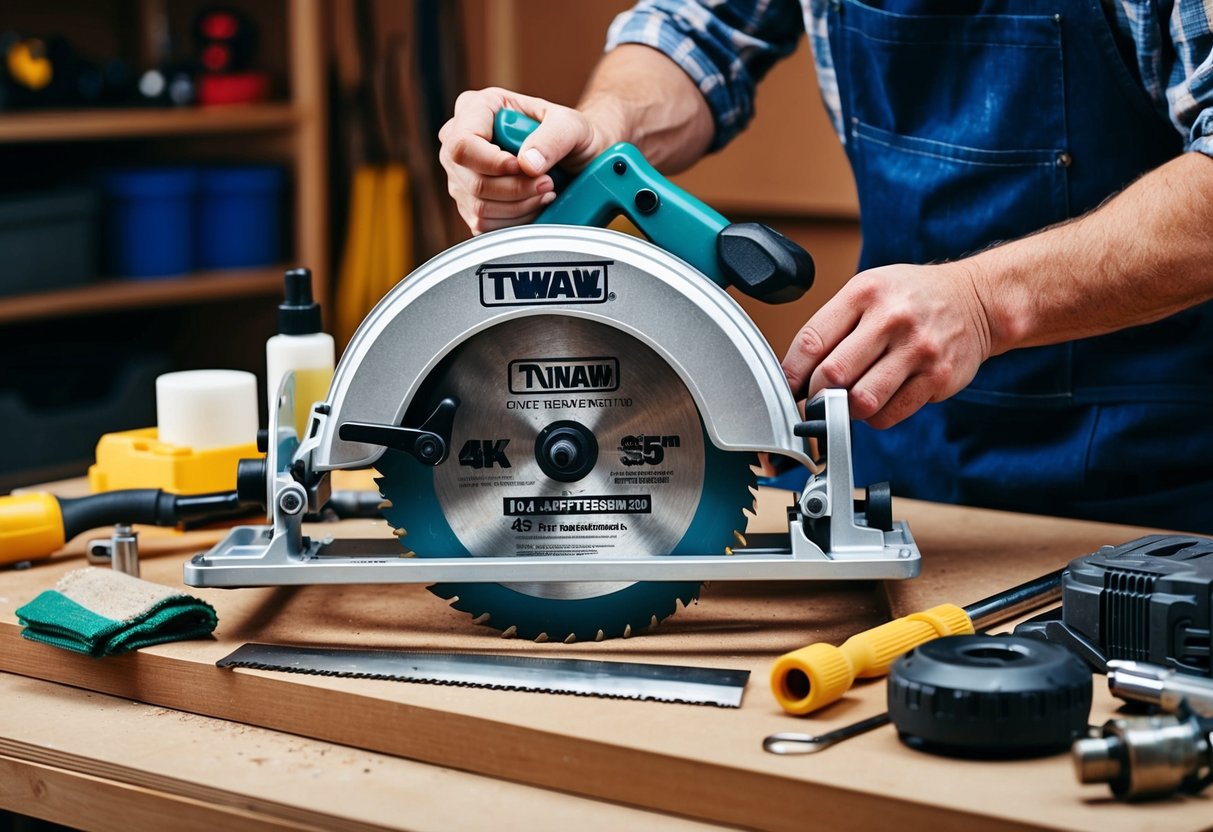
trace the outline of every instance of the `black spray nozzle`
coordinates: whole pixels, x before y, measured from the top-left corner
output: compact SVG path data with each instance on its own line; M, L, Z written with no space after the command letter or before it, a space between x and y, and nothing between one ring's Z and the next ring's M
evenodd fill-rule
M301 335L320 332L322 325L320 306L315 302L312 292L312 278L310 268L296 268L285 271L285 299L278 307L278 329L281 334L290 335Z

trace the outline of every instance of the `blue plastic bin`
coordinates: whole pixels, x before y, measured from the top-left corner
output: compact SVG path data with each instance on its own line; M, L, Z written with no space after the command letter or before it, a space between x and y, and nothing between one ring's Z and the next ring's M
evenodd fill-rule
M151 278L177 275L190 271L194 266L194 197L197 187L197 169L190 167L157 167L108 171L97 177L104 199L104 266L107 273L132 278Z
M282 193L285 176L281 167L265 165L201 168L198 183L196 255L197 267L203 269L220 269L265 266L280 262L282 258Z

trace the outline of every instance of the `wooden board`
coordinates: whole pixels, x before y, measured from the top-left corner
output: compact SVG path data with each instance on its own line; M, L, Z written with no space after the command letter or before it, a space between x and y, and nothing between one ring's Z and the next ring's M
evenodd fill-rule
M962 762L909 751L891 729L881 729L811 757L775 757L760 750L763 736L782 730L826 731L883 710L884 684L866 683L813 719L797 720L780 712L767 689L766 676L773 657L816 640L837 641L888 616L888 603L898 612L946 601L964 604L1052 569L1101 545L1132 539L1145 530L899 501L896 514L909 520L924 555L924 577L885 588L869 583L714 583L701 600L646 636L597 644L557 645L501 640L417 587L318 586L291 589L191 590L215 605L222 621L215 640L164 645L113 659L91 660L21 639L12 611L78 563L60 559L28 571L0 574L0 669L146 702L491 776L712 821L763 829L803 829L810 818L825 828L864 828L892 823L948 829L1194 829L1207 827L1208 807L1203 797L1128 807L1110 799L1106 787L1080 787L1065 756L1018 762ZM741 710L216 669L214 661L249 640L327 645L521 653L744 668L753 672ZM180 583L180 558L146 560L143 576L168 584ZM1114 703L1097 683L1094 723L1110 717ZM779 496L766 494L759 514L766 524L779 515ZM386 530L362 524L351 536Z
M439 832L459 828L608 832L629 828L692 832L710 827L697 822L558 793L234 723L143 704L8 674L0 676L0 784L0 805L91 830L163 829L165 817L174 817L173 829L206 831L247 829L410 830ZM542 802L543 817L532 816L530 808Z

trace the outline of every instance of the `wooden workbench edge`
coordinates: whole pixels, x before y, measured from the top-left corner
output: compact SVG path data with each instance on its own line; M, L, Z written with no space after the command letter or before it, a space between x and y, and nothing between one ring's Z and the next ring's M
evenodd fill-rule
M23 639L15 625L0 624L0 670L166 707L588 797L605 799L701 820L767 830L803 830L809 824L831 829L866 828L891 822L941 832L972 829L1001 830L1044 828L891 798L873 802L872 795L840 784L828 786L604 742L551 733L468 714L448 712L344 691L336 701L349 718L334 713L333 690L259 671L232 671L180 662L147 651L99 660L71 654Z

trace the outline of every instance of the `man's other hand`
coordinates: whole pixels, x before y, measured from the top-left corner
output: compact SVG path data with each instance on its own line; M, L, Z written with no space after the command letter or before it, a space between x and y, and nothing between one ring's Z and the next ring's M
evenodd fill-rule
M991 352L990 322L973 277L963 262L931 266L891 265L858 273L805 324L793 341L782 364L792 390L797 397L811 397L824 387L848 389L851 416L881 429L905 419L927 403L945 400L966 386Z

